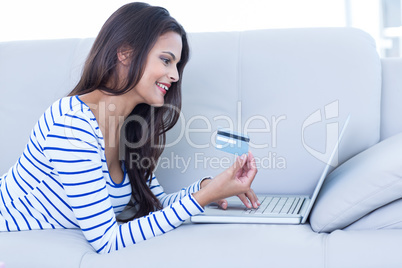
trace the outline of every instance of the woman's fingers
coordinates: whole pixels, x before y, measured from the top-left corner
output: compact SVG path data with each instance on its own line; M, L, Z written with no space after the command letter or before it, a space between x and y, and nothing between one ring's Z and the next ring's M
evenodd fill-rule
M257 196L251 188L250 191L246 193L246 195L250 201L254 208L258 208L260 205L260 203Z
M252 153L250 152L248 152L247 166L248 168L248 176L254 178L258 170L257 169L255 159Z
M241 174L243 170L247 165L248 157L246 154L244 154L239 157L236 158L235 162L231 167L233 174L236 174L237 177L239 173L240 174Z
M252 207L248 199L245 194L240 194L236 196L238 196L238 197L243 203L247 208L252 208Z
M241 194L238 195L238 197L243 203L247 208L258 208L260 205L258 198L252 189L251 188L248 192Z
M228 203L226 199L221 199L223 200L220 200L217 202L219 206L220 207L225 210L227 209Z
M255 165L255 160L251 152L250 151L248 155L245 155L247 154L242 155L242 159L237 158L235 164L240 163L242 164L241 168L237 169L235 167L232 169L236 170L235 177L234 176L235 179L240 181L243 185L249 188L251 185L254 179L257 172L256 163ZM243 193L245 193L249 191L250 190L245 188ZM240 162L240 161L244 161L245 162Z

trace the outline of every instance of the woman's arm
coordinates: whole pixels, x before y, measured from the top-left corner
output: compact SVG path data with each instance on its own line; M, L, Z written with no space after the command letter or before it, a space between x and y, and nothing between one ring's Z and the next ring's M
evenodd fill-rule
M257 172L254 156L249 151L248 155L243 155L237 158L234 164L229 168L211 180L205 183L206 185L193 195L194 197L201 206L204 206L212 202L218 202L222 203L222 200L228 197L237 195L247 207L251 207L248 201L249 199L253 207L257 208L259 203L255 194L251 189L251 185Z
M186 196L194 193L200 190L206 181L211 179L211 177L205 177L195 182L189 186L185 188L183 188L179 191L175 193L167 194L165 193L163 188L159 183L156 177L153 174L153 176L150 187L151 190L160 201L163 207L166 207L179 200Z
M224 189L232 184L226 182L222 187L224 188L212 189L212 187L217 187L216 182L212 182L212 177L205 177L202 179L197 181L188 187L187 188L183 188L178 192L171 194L166 194L161 186L154 175L150 187L154 194L161 202L164 208L165 207L187 195L196 193L211 183L215 185L200 193L209 195L213 194L213 190L217 190L218 194L220 194L221 198L214 200L211 196L207 197L209 201L218 203L223 209L227 209L227 202L224 198L234 195L229 192L221 191L221 189L226 190ZM251 183L257 171L253 155L249 152L248 156L244 155L245 159L238 158L233 166L224 172L217 176L218 182L231 176L231 172L234 172L235 176L240 176L238 179L243 176L249 180L247 182ZM257 197L251 188L244 192L245 189L237 188L240 192L236 194L248 209L252 207L257 208L260 204ZM240 184L235 187L246 186ZM236 182L236 180L230 181L231 183ZM195 196L201 195L197 193Z

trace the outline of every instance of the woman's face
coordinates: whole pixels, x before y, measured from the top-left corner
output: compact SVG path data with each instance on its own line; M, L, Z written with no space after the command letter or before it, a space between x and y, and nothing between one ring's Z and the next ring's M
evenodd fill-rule
M174 32L167 32L159 37L154 46L148 54L145 69L142 77L137 85L130 92L143 103L158 107L162 106L164 103L164 97L172 83L179 81L179 76L177 68L177 65L180 59L182 48L182 40L180 35Z

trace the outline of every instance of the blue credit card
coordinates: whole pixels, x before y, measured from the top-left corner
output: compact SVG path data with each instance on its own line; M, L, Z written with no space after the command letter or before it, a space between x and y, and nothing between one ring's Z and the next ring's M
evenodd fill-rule
M238 155L246 154L248 153L249 145L250 138L246 135L236 132L233 131L229 129L218 129L217 135L216 138L216 148L223 151L233 154Z

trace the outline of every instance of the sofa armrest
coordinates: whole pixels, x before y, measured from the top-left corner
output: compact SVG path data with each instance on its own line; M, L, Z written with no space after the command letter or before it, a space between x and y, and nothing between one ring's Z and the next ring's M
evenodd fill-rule
M402 115L402 74L402 58L386 58L381 60L382 64L382 89L381 112L381 141L400 132L402 132L401 113Z

